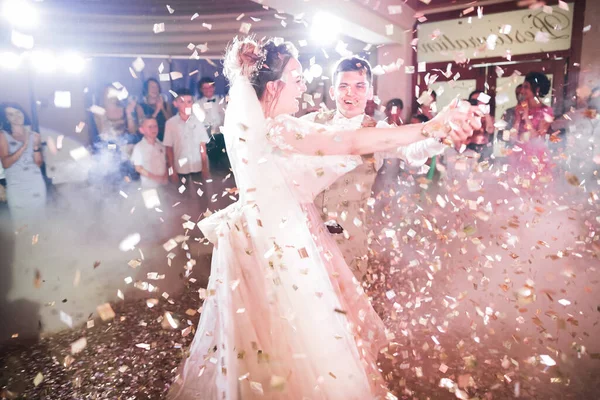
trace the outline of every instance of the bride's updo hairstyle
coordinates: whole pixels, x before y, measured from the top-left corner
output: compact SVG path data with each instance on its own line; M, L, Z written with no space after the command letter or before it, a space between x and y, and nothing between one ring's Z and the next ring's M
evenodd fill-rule
M280 81L284 70L290 59L298 57L298 51L292 43L277 39L270 39L260 44L250 37L242 39L235 38L227 50L224 61L224 75L233 83L238 76L245 76L254 88L258 99L272 108L285 82L277 82L277 91L273 97L266 90L268 82Z

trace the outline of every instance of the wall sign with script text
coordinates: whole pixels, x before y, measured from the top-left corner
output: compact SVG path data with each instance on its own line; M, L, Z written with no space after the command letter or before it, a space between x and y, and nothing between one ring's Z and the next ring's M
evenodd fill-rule
M505 57L509 54L517 55L566 50L570 48L571 44L574 4L568 3L568 11L557 6L540 8L533 10L528 9L501 13L485 14L479 19L476 12L471 16L453 20L425 23L418 26L418 48L417 54L418 62L443 62L448 61L463 62L467 59L476 59L498 57Z

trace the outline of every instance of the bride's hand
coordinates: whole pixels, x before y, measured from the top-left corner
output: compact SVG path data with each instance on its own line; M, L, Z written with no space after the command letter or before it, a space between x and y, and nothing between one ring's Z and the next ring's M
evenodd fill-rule
M461 143L465 141L472 135L474 131L481 129L482 125L481 119L482 113L480 109L465 101L454 100L452 103L425 125L431 125L426 129L431 132L434 137L441 139L445 142L450 141L454 143Z

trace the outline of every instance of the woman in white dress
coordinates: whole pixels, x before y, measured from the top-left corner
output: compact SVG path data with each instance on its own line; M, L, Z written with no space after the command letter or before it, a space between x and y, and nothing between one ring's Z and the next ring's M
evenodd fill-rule
M384 327L324 226L313 204L314 197L335 180L362 162L358 155L393 149L433 136L464 140L478 122L470 106L461 104L443 112L429 124L404 126L387 129L365 128L354 131L331 131L327 127L291 117L299 108L298 99L306 89L296 51L292 44L269 41L259 45L249 38L233 43L226 55L225 70L232 84L225 122L225 141L239 191L238 202L202 221L200 227L207 238L215 245L208 289L200 292L204 302L199 325L187 359L183 363L169 394L170 399L327 399L360 400L385 398L387 390L376 364L377 353L388 341Z
M6 175L7 187L7 199L12 220L15 228L19 229L28 224L34 224L45 215L46 199L46 185L40 168L43 163L40 134L32 131L29 120L22 108L16 104L2 104L0 108L0 158Z

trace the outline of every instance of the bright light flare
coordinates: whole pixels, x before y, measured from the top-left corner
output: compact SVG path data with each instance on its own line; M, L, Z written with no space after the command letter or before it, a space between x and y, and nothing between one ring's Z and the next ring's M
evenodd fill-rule
M2 8L2 15L12 26L24 28L28 28L35 27L38 22L38 14L36 10L29 1L21 0L6 0Z
M321 76L323 72L323 68L318 64L313 64L310 68L310 72L313 77L316 78L320 77Z
M311 29L311 35L313 39L318 41L324 45L330 44L337 40L341 30L341 20L338 18L330 14L322 12L317 12L313 18Z
M58 66L58 62L54 54L50 52L44 51L33 51L31 54L30 60L33 67L38 71L42 73L50 73L55 71Z
M0 53L0 67L13 70L18 68L21 62L21 58L18 54L11 52L2 52L4 53Z
M74 53L65 53L61 58L61 64L66 72L76 74L80 73L84 70L86 61L85 58L78 54Z

